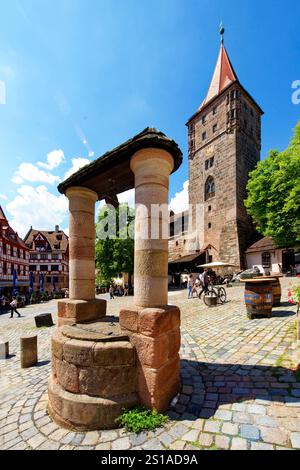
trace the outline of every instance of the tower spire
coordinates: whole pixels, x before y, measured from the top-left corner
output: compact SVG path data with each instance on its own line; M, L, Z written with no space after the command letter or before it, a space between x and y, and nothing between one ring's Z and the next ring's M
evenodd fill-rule
M223 46L224 42L224 37L225 29L222 21L221 21L219 29L221 37L221 43Z

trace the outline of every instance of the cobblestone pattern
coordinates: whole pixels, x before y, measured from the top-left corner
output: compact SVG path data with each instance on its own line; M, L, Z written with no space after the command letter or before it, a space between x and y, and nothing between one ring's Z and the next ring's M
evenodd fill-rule
M300 383L291 368L294 350L296 307L288 305L285 296L283 305L275 309L273 319L248 320L242 300L243 287L235 287L227 290L230 301L225 306L208 309L199 299L187 300L186 292L170 293L170 302L180 306L182 314L182 333L181 366L182 390L175 408L169 410L170 421L165 427L156 431L137 435L118 430L82 433L65 430L53 423L47 413L47 383L50 372L50 337L54 328L36 330L33 318L35 314L52 312L55 319L56 302L35 307L28 307L22 311L24 318L9 319L6 314L0 317L0 339L9 339L11 358L0 361L0 449L118 450L137 449L156 450L165 449L188 450L209 449L241 449L245 450L300 449ZM20 369L19 337L29 333L38 333L39 362L37 366L24 370ZM108 302L108 313L117 313L121 307L128 306L133 302L131 298ZM283 292L286 293L287 280L283 279Z

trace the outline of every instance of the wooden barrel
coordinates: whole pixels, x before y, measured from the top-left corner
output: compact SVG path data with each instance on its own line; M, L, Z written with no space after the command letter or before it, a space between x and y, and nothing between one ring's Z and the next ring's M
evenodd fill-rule
M275 279L257 279L245 280L246 284L245 289L245 302L247 310L248 317L251 318L258 315L262 315L271 317L272 313L273 299L273 292L272 281Z
M271 281L272 288L273 292L273 306L276 307L281 305L281 294L282 296L281 286L280 282L279 277L283 277L279 275L278 276L277 275L273 276L266 276L258 278L253 278L256 279L270 279Z
M279 277L275 277L273 281L272 280L273 298L273 306L280 306L281 304L281 294L282 296L281 285L279 279Z

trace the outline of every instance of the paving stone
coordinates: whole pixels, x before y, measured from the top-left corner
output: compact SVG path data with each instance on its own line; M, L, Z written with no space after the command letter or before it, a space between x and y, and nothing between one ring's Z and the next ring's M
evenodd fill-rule
M230 423L231 422L225 422L222 427L222 433L227 434L233 436L237 435L239 430L239 429L238 425Z
M205 424L204 427L204 431L214 433L218 433L220 430L221 426L223 422L221 421L208 420Z
M183 441L196 442L199 436L200 432L199 430L190 430L189 432L182 436L182 438L181 438Z
M230 411L223 410L219 410L215 413L214 418L217 419L225 421L231 421L232 417L232 412Z
M251 445L251 450L259 451L270 450L274 450L274 446L270 444L266 444L261 442L252 442Z
M215 446L223 450L228 450L230 447L230 439L226 436L221 435L217 435L215 438Z
M109 442L105 442L107 443L101 443L96 446L95 449L96 450L100 451L105 450L111 450L111 443Z
M199 437L198 441L200 445L201 446L206 447L210 447L213 445L214 439L212 434L210 434L202 432Z
M291 440L292 447L295 449L300 449L300 432L292 432L290 436Z
M98 432L87 432L82 442L81 443L82 446L89 445L87 446L91 445L92 446L97 444L99 440L100 437Z
M288 432L278 428L266 428L262 427L260 428L262 439L265 442L284 446L287 445L288 441Z
M266 415L266 407L259 405L248 405L247 408L247 412L251 414Z
M231 446L231 450L247 450L247 441L248 440L237 437L235 437L232 439Z
M130 441L128 437L123 437L125 438L119 438L112 442L112 450L126 450L130 449L131 445Z
M253 440L259 440L260 438L260 433L259 428L256 427L251 425L241 425L240 428L240 434L242 438Z

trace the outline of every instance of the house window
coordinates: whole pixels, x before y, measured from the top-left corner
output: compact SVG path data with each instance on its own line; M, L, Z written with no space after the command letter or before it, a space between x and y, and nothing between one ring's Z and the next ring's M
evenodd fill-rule
M202 132L202 139L203 141L206 140L207 135L205 131L203 134Z
M59 266L57 265L52 265L51 267L51 271L59 271Z
M3 262L3 274L6 275L7 273L7 262Z
M209 165L211 169L214 165L214 157L211 157L209 161Z
M205 124L206 123L206 119L207 117L205 114L202 118L202 124Z
M6 255L7 254L7 250L6 245L7 244L3 243L3 254Z
M37 270L37 266L35 265L29 265L29 270L32 271L32 272Z
M212 208L212 206L210 204L208 207L208 211L211 212Z
M213 133L215 133L217 131L218 127L218 126L216 123L213 127Z
M207 200L215 196L215 185L214 178L210 176L207 180L205 186L205 200Z
M10 248L10 256L13 257L14 256L13 247L12 245Z
M213 108L213 115L216 115L217 113L217 108L218 110L217 106Z
M40 267L40 271L44 272L47 271L48 271L48 266L46 265L41 265Z
M212 228L212 224L210 222L208 225L208 229L211 229Z
M48 258L48 254L41 254L40 257L41 260L47 260Z
M209 168L209 159L205 161L205 170L208 170Z
M265 268L270 268L271 266L271 253L269 252L266 252L262 253L262 267Z

